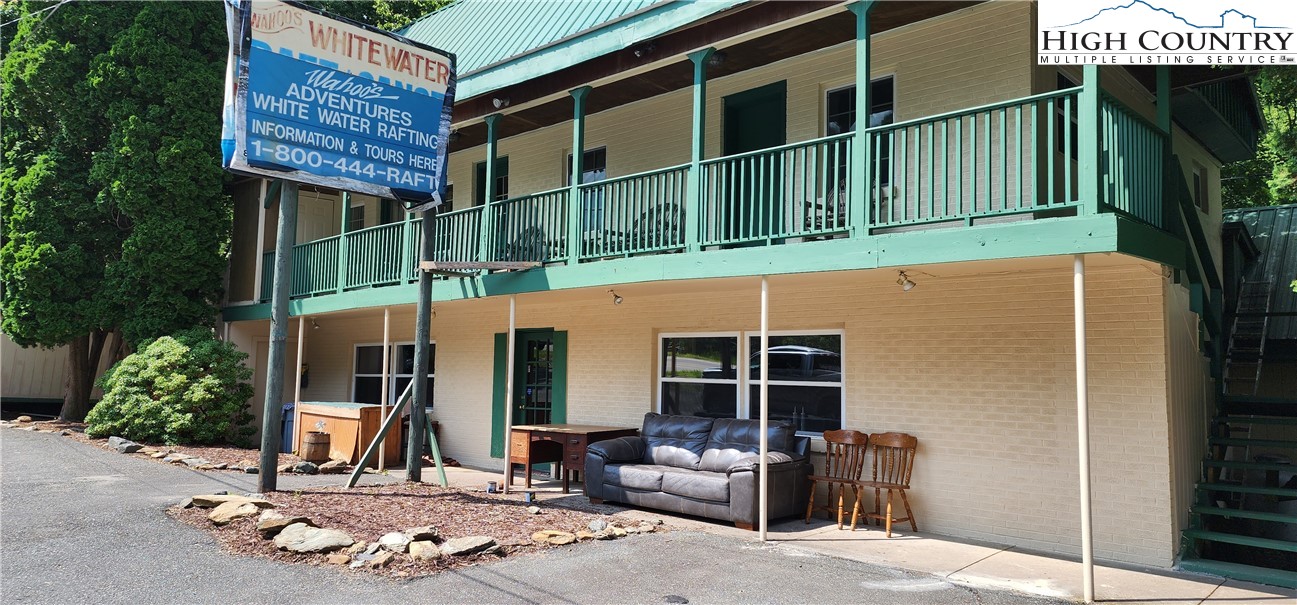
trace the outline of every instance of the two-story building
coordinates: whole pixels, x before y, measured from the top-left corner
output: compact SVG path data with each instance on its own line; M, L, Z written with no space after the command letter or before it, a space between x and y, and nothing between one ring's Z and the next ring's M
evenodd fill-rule
M1261 124L1249 83L1240 71L1201 67L1039 66L1035 46L1037 6L1030 2L661 2L634 0L566 4L461 0L407 27L405 35L457 53L460 71L449 165L451 203L436 214L437 258L443 261L538 261L536 268L440 279L433 288L434 408L443 451L468 466L502 470L505 375L515 373L512 420L638 426L645 411L755 418L761 283L768 282L771 355L769 414L813 435L837 428L911 433L920 443L910 500L923 531L1065 554L1078 553L1077 350L1073 327L1076 259L1083 259L1095 551L1100 560L1163 567L1175 565L1199 480L1214 406L1213 355L1221 343L1219 166L1252 153ZM303 187L292 260L290 367L298 337L310 377L301 399L392 403L412 378L418 221L393 201ZM255 361L258 409L264 385L276 209L262 181L240 183L224 329ZM504 349L511 298L516 306L517 354L509 360Z

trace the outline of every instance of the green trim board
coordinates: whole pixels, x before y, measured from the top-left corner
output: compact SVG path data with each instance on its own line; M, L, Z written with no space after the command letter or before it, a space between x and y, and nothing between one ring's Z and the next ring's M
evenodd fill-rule
M505 450L504 425L503 419L505 410L505 378L508 365L507 360L507 333L496 333L494 337L492 415L490 456L494 458L503 458Z

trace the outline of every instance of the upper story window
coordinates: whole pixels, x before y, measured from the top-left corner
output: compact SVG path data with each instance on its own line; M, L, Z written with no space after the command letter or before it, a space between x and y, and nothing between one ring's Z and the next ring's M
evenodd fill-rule
M1195 204L1203 213L1210 213L1210 203L1207 185L1207 172L1204 166L1195 161L1192 166L1192 191Z
M509 198L508 184L509 168L508 156L496 158L495 173L495 192L494 201L501 201ZM485 204L486 186L486 161L474 164L474 178L473 187L474 205L479 206Z
M826 112L825 135L830 136L847 132L854 132L856 125L856 85L849 86L828 91L826 95ZM894 77L888 76L871 81L871 108L868 127L875 127L894 123ZM886 184L890 182L890 147L884 144L877 149L878 155L874 160L881 183ZM836 160L838 173L842 175L841 180L846 180L848 158L844 155Z
M348 210L348 221L347 230L350 232L364 229L366 225L366 206L363 203L351 205Z
M606 146L595 149L585 151L582 156L582 184L597 182L606 179ZM588 230L597 229L602 225L604 200L602 190L597 189L584 192L582 196L583 214L583 229ZM572 182L572 155L568 153L565 174L565 183L570 186Z

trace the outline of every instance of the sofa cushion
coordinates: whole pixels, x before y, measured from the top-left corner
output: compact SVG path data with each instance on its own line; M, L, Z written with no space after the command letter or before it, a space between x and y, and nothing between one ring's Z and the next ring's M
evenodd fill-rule
M719 473L703 471L683 471L675 469L669 469L662 475L662 491L671 494L701 500L720 502L728 502L730 498L728 476L724 473Z
M655 491L661 491L664 472L671 470L675 467L638 464L607 465L604 470L603 483L610 485L614 485L632 489Z
M714 423L698 466L701 470L723 473L733 464L748 455L759 452L760 420L728 419L717 419ZM769 422L767 429L768 449L772 451L791 451L794 445L795 431L791 424L780 422Z
M646 413L641 434L646 446L643 463L698 470L700 461L715 419L697 417Z

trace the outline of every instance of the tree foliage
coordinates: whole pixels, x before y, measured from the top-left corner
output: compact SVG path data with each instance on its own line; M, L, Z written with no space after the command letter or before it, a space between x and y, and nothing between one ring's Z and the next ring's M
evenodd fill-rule
M209 329L195 328L148 342L108 371L100 381L105 397L87 414L87 434L96 437L119 436L138 441L173 444L245 443L256 430L248 424L254 418L248 412L248 401L254 390L248 382L253 372L242 363L248 356L230 343L216 340Z
M1222 170L1222 196L1225 207L1253 207L1297 202L1297 67L1283 66L1271 66L1260 69L1255 80L1257 93L1267 128L1260 141L1256 158L1228 164Z
M333 15L344 17L383 29L394 31L404 27L423 16L448 4L453 0L372 0L366 1L344 0L305 0L305 4L321 9Z

